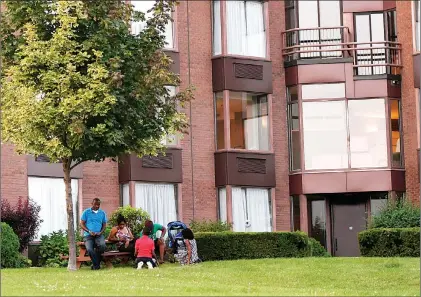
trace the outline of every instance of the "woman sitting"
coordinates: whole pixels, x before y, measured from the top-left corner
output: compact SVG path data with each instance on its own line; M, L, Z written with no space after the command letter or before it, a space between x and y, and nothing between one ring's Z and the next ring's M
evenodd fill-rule
M174 255L181 265L187 265L196 263L200 262L198 255L196 240L194 239L194 235L191 229L187 228L182 231L183 240L180 244L179 242L177 249L177 253Z
M120 252L129 252L131 256L134 256L134 246L135 244L134 237L131 231L127 226L127 223L124 217L120 215L117 219L117 223L118 225L113 227L110 232L108 239L108 240L112 242L116 242L117 247Z

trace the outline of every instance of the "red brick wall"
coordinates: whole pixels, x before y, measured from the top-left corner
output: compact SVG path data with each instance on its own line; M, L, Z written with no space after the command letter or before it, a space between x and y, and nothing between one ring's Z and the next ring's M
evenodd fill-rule
M282 48L281 32L285 30L284 13L284 1L269 1L269 18L270 22L269 27L270 49L273 73L273 88L272 103L273 109L272 113L273 133L273 140L275 156L276 188L275 192L276 216L276 231L290 231L290 214L289 191L289 168L287 124L285 85L285 74L281 52Z
M413 66L413 48L412 1L396 1L398 40L402 45L402 63L404 67L402 69L402 110L403 128L404 146L406 177L407 197L414 201L419 201L420 196L419 187L417 152L418 145L417 134L417 119L416 100L414 85Z
M10 144L1 144L1 198L6 199L12 202L17 201L20 196L26 198L28 195L27 168L27 159L26 155L17 155L14 150L14 146Z
M191 103L192 118L190 135L186 135L181 143L183 148L183 183L182 188L183 220L188 223L192 218L199 219L216 219L216 193L214 175L214 115L212 81L212 67L211 63L212 53L211 1L180 1L178 8L178 39L180 54L180 71L182 81L181 90L189 84L189 58L188 51L190 46L190 65L191 83L195 88L195 99ZM189 25L187 21L187 10L189 10ZM193 148L193 161L191 157L191 144ZM188 108L184 111L189 115L190 110ZM188 38L188 27L190 31ZM190 45L188 41L190 36Z
M114 210L120 206L120 197L118 175L118 163L110 160L106 160L100 163L92 162L85 162L83 166L82 199L82 210L86 208L90 207L93 198L99 197L102 201L101 208L107 213L108 217Z

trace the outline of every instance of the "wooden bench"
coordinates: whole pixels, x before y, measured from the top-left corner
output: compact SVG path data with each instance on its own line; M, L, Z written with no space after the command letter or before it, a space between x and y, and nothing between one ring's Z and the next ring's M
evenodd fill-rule
M126 264L129 259L130 259L130 253L128 252L105 252L102 256L102 258L108 268L112 268L113 267L112 263L112 259L118 258L122 259ZM76 259L76 263L77 269L80 269L82 263L86 262L91 260L87 252L87 250L84 242L77 242L77 246L79 247L79 255ZM62 259L68 259L69 257L70 256L60 255L61 260ZM107 240L106 239L106 244L113 244L116 242L111 242Z

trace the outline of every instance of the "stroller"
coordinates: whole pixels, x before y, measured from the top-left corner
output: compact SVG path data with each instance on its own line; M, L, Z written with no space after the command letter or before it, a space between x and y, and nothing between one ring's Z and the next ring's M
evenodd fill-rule
M167 224L168 242L168 247L173 259L173 256L177 253L177 249L180 244L183 244L183 240L182 231L186 229L187 229L187 227L183 222L179 221L174 221ZM175 261L174 258L171 262Z

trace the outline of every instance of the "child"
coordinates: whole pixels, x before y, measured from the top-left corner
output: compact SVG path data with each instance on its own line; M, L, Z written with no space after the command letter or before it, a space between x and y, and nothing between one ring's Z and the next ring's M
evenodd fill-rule
M155 251L154 252L155 246L154 241L148 237L151 233L151 230L149 228L145 227L143 230L143 234L141 238L137 239L135 245L135 253L136 259L137 269L141 269L144 263L146 263L148 267L148 269L152 269L157 266L153 258L156 258Z
M188 228L182 231L182 235L184 240L184 242L180 244L177 250L177 254L175 255L176 259L180 262L181 265L186 265L198 263L200 262L198 255L196 240L194 239L194 235L191 229Z

